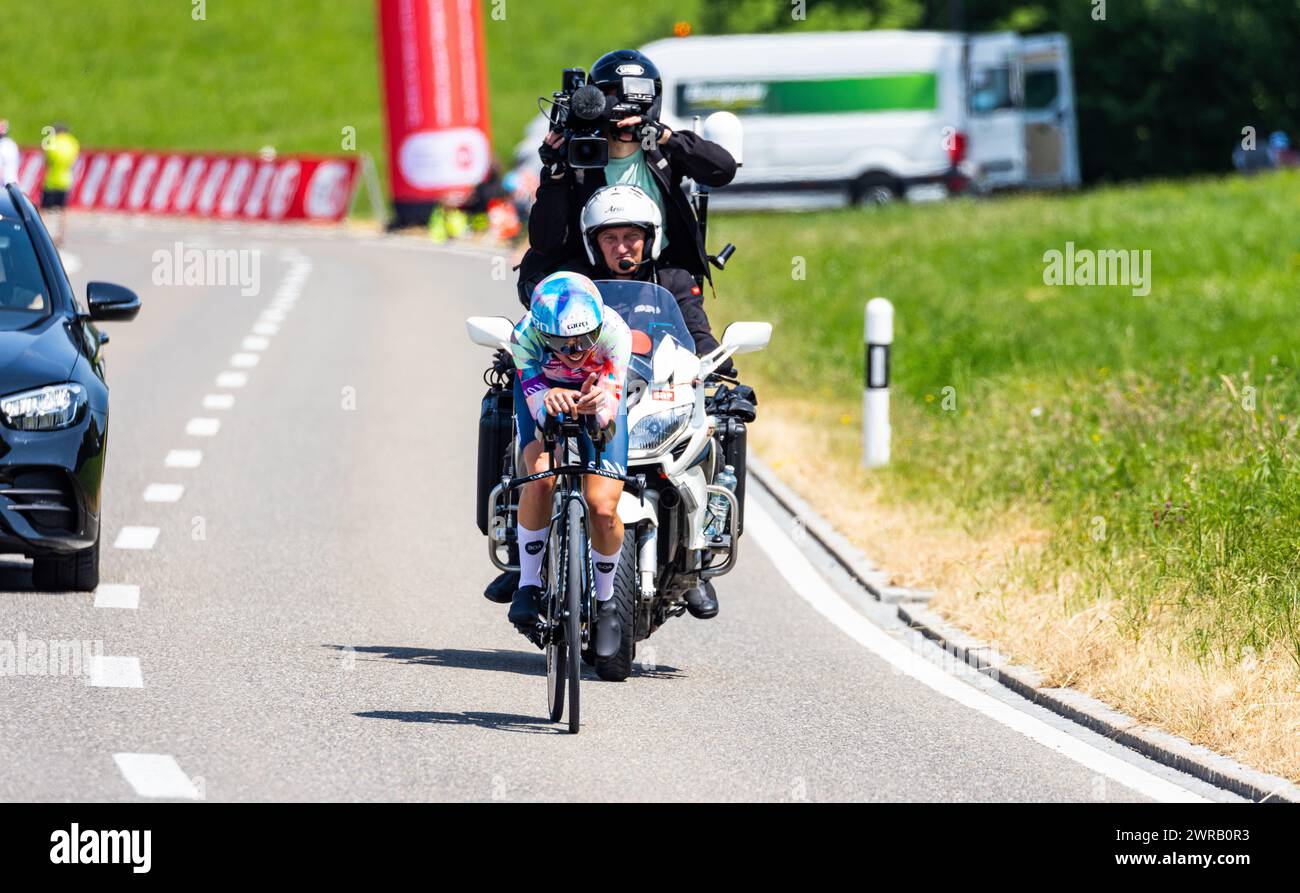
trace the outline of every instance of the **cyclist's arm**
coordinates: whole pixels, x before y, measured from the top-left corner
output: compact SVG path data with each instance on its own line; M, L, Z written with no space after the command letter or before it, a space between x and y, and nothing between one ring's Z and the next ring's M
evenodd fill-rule
M600 427L606 427L617 415L622 396L631 354L631 334L626 324L621 318L612 315L600 332L606 360L598 383L605 392L604 404L597 411L597 421Z
M525 315L513 332L510 345L512 355L530 416L541 426L546 414L545 403L546 396L550 389L542 368L543 351L541 341L532 330L531 315Z

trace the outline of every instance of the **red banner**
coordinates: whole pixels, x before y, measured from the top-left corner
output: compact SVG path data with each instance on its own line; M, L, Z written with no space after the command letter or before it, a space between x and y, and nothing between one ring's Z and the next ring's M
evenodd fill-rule
M347 215L360 173L359 157L281 156L269 161L255 155L129 150L83 150L75 166L67 206L75 209L270 221L340 221ZM24 149L21 154L19 184L39 205L46 164L40 149Z
M450 199L463 195L486 178L491 160L482 15L479 0L378 0L380 58L386 99L392 193L396 202L424 202Z

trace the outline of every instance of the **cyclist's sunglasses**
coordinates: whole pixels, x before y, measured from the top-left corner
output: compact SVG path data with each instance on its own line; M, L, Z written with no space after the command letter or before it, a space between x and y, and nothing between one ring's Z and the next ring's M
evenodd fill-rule
M600 332L600 326L591 332L580 335L570 336L543 334L542 338L548 349L555 353L573 355L585 353L596 345Z

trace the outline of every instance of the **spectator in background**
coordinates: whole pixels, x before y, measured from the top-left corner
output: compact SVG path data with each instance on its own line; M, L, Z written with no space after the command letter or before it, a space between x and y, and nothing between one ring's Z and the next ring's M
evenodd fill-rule
M17 182L19 177L20 155L19 149L16 143L9 135L9 123L6 119L0 118L0 187L12 182Z
M43 142L46 164L46 170L42 203L43 216L47 218L56 246L62 246L65 228L65 212L68 192L71 188L74 168L80 152L79 142L70 132L66 124L56 122L53 126L53 134ZM57 227L52 225L57 222Z

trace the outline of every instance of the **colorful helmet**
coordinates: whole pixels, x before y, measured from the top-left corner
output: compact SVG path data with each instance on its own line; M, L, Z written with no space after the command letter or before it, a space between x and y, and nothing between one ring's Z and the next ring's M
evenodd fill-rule
M580 273L558 272L541 281L533 291L530 308L532 324L552 351L571 353L588 349L597 342L603 320L603 301L593 281Z
M629 225L644 229L651 260L658 260L662 249L663 221L659 206L646 192L634 185L620 184L600 188L592 195L581 212L580 221L584 247L590 263L598 267L603 261L595 239L600 230L610 226Z

